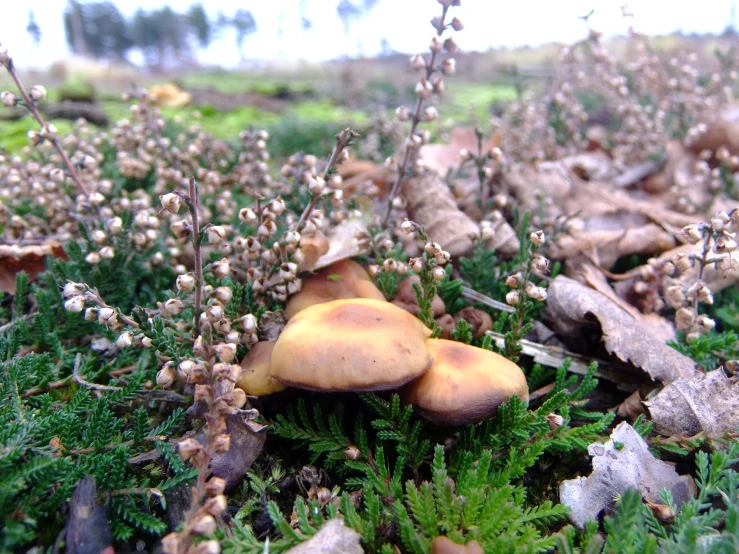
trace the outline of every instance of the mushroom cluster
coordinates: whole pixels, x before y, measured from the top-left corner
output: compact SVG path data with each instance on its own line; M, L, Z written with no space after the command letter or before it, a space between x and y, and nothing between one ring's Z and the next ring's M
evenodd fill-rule
M459 425L478 422L493 415L500 405L515 395L525 401L529 399L525 376L517 365L502 356L481 348L445 339L430 338L431 332L411 311L387 301L362 267L351 260L342 260L305 279L303 289L291 298L286 309L289 320L276 342L258 342L242 362L242 376L238 384L248 395L260 396L292 387L325 392L353 391L360 392L398 389L404 401L412 405L422 417L440 425ZM472 319L474 312L466 315Z

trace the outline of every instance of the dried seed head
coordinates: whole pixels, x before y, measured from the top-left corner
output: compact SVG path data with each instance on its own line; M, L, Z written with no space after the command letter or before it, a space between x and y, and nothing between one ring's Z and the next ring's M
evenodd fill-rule
M344 452L345 456L347 460L355 461L359 459L361 455L361 453L359 449L354 446L349 446Z
M217 494L206 500L203 506L206 511L214 517L219 517L226 511L227 507L227 502L226 497L222 494Z
M178 452L183 461L187 461L192 457L202 451L203 447L196 439L192 438L186 438L178 443Z
M221 278L228 276L230 272L230 261L226 258L224 258L219 261L212 263L212 272L216 277Z
M438 282L442 280L446 277L446 273L444 269L444 268L438 266L433 268L432 273L433 279Z
M131 346L133 339L132 333L130 331L126 331L119 336L116 341L116 345L120 348L125 348Z
M226 229L222 226L211 226L206 229L205 233L207 239L210 244L219 244L225 239L226 235Z
M184 302L177 298L167 300L164 304L164 310L166 314L173 315L178 315L183 311L184 307Z
M456 69L456 63L454 58L448 58L442 62L442 71L445 75L449 76L455 73Z
M213 497L224 494L225 487L226 483L224 479L219 477L213 476L206 483L206 492L209 496Z
M31 87L29 92L30 96L34 102L37 102L43 100L47 97L47 92L44 86L40 85L35 85Z
M12 107L16 106L18 101L18 97L14 93L10 91L3 91L0 95L0 102L7 107Z
M176 379L176 373L169 361L163 368L159 370L156 377L156 381L159 386L163 389L171 387L174 383Z
M64 286L62 292L64 298L69 298L80 295L84 293L86 289L85 285L81 283L76 283L69 280Z
M509 291L506 295L506 303L510 305L517 305L520 301L520 294L518 290L511 290L513 291Z
M535 246L539 246L545 243L545 235L543 231L539 230L539 231L532 232L530 235L530 239L533 245Z
M71 298L64 303L64 309L70 312L77 313L82 312L85 306L85 300L83 296L79 295Z
M193 522L191 529L193 533L198 535L205 536L209 536L215 533L217 526L216 522L213 516L209 514L203 514Z
M695 315L693 311L687 308L683 307L677 310L675 316L675 324L677 329L681 331L687 331L692 327L695 320Z
M239 319L240 323L243 330L247 332L253 332L257 330L258 326L256 317L252 314L246 314Z
M426 62L424 58L420 54L416 54L411 57L409 61L411 69L415 71L421 71L426 69Z
M177 277L176 284L178 290L184 292L191 292L194 288L196 281L195 277L191 274L187 273L187 274L180 275Z
M237 345L230 343L220 343L213 347L215 352L218 359L225 363L229 363L235 358L237 349Z
M171 213L176 214L179 212L181 205L181 199L179 195L175 193L168 193L159 197L163 209Z

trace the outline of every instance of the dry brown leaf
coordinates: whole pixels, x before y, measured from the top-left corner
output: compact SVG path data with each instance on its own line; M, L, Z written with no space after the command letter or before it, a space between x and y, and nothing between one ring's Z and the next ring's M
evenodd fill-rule
M615 178L619 173L612 160L603 150L595 150L594 151L584 152L565 157L560 161L568 170L574 173L579 177L588 181L600 181Z
M739 427L739 381L729 379L720 368L705 374L697 373L689 379L678 379L666 386L657 396L645 403L652 417L655 431L666 436L682 434L690 436L703 432L714 435L720 435L726 432L736 432Z
M616 408L616 413L618 417L626 419L633 422L639 415L646 415L646 410L644 406L642 397L641 390L636 390L631 394L621 403Z
M53 256L57 258L67 259L66 254L58 241L52 240L43 244L26 246L10 245L0 245L0 290L13 294L15 293L16 275L19 271L25 271L29 276L29 281L34 281L40 273L46 269L45 260L46 256Z
M461 256L470 256L474 245L474 240L480 236L479 226L470 218L458 208L454 198L448 187L437 173L429 171L409 178L403 184L402 193L407 201L407 210L409 219L423 226L430 240L437 242L455 258Z
M604 274L591 264L583 264L579 269L578 274L584 281L588 285L595 290L602 293L628 313L648 329L651 335L662 342L666 342L675 338L675 332L674 325L666 319L654 313L650 313L644 314L617 294L608 282Z
M211 462L211 468L213 475L223 478L226 482L226 490L230 491L243 479L247 471L262 451L266 438L266 426L262 426L253 421L246 420L238 414L226 415L226 432L230 437L230 447L227 452L220 454L215 454ZM203 437L198 437L198 440L204 441Z
M364 552L360 544L361 535L349 527L345 526L342 519L336 518L324 523L316 534L306 541L288 550L286 554L361 554Z
M695 371L695 363L689 358L681 354L653 336L645 326L603 294L564 276L558 276L551 283L548 290L547 314L555 330L564 336L579 336L583 325L597 320L602 330L604 344L608 352L615 355L623 361L627 361L647 372L652 379L668 383L678 378L692 376Z
M463 149L476 153L478 150L478 144L476 135L474 129L466 127L456 127L451 132L449 141L445 144L427 144L421 147L419 156L426 167L435 171L441 175L446 175L449 169L456 168L459 164L459 153ZM491 139L483 140L482 148L483 152L490 150L494 146L500 146L500 137L496 135ZM476 176L473 180L477 181Z
M597 519L601 512L614 510L616 497L630 488L636 488L647 502L661 504L660 491L667 488L672 494L673 500L678 508L693 496L695 487L691 477L678 475L673 466L654 457L649 451L647 443L628 423L622 422L614 430L606 444L594 443L588 447L588 452L592 459L593 471L590 476L563 481L560 485L560 502L570 508L569 518L578 528L584 528L586 522Z

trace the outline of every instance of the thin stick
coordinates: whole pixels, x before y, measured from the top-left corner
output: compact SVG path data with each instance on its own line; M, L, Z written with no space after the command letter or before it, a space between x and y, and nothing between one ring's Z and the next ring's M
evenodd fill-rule
M34 102L27 93L16 71L12 58L8 60L6 67L12 78L19 90L26 106L43 129L47 128L47 125L36 107ZM69 158L56 137L48 138L44 137L51 142L59 154L76 185L86 196L91 195L80 179Z
M189 183L189 194L191 206L191 213L193 229L192 232L195 261L196 287L195 291L194 320L195 329L198 329L201 310L203 281L202 266L202 256L200 244L200 234L198 212L199 194L195 179L191 177Z
M404 143L404 152L401 164L399 165L397 175L389 197L385 215L381 226L386 229L392 213L393 205L393 201L397 196L400 190L401 183L406 175L408 162L409 162L413 148L410 144L415 134L421 115L421 111L423 107L424 98L419 94L412 117L410 130ZM426 66L426 73L425 78L428 82L435 70L436 57L438 52L432 48L430 60ZM448 5L443 5L442 15L437 28L437 36L442 36L445 27L444 22L448 8Z

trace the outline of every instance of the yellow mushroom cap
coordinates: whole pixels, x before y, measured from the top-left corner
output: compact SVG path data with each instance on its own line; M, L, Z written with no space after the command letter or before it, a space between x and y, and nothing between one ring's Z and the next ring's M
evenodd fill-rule
M375 286L366 270L359 263L346 259L337 262L320 270L313 275L303 280L301 291L292 296L288 301L285 310L287 317L292 318L295 314L309 306L340 299L367 298L382 301L386 300L381 291Z
M431 366L432 359L423 341L432 333L423 323L405 311L387 302L369 299L344 299L314 305L299 312L290 320L277 341L272 356L270 375L290 386L318 391L370 391L396 388L421 375Z
M403 397L406 402L412 404L417 413L430 421L441 424L458 425L478 422L494 414L499 406L515 395L528 402L528 387L524 374L518 366L506 358L490 351L454 341L439 339L426 339L426 347L434 358L434 363L424 375L404 387Z
M236 386L240 388L246 393L252 396L263 396L284 390L287 386L269 375L270 361L274 350L275 342L265 341L260 341L253 345L251 349L241 362L242 372Z

